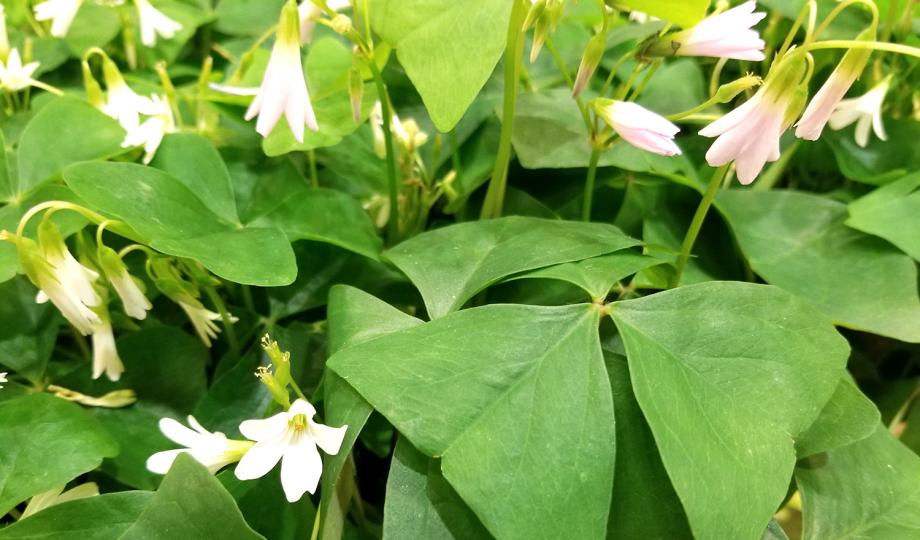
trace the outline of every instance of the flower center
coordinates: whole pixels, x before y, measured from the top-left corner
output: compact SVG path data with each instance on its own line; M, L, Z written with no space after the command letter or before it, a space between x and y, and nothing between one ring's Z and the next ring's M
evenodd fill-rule
M303 431L306 429L308 422L306 415L302 414L296 414L289 422L289 426L293 429L297 431Z

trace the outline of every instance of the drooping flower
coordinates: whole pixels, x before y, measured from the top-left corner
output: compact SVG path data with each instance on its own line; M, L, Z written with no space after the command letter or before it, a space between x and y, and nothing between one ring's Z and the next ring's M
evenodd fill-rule
M312 0L303 0L298 7L300 26L300 43L305 44L310 43L315 29L317 19L323 13L320 7L315 4ZM349 0L328 0L326 3L327 7L338 12L351 6Z
M283 114L295 139L303 143L304 125L315 131L318 127L308 92L302 63L299 38L299 18L296 4L291 0L283 8L274 46L259 91L246 112L245 119L250 120L258 115L256 131L264 137L268 136Z
M6 91L15 92L23 90L31 86L37 87L58 95L63 94L60 90L39 81L33 78L33 74L40 65L40 62L31 62L23 65L18 49L14 48L10 50L6 61L0 60L0 84Z
M338 454L348 426L335 428L314 422L315 408L305 400L297 399L288 410L265 419L243 421L240 426L240 433L257 442L241 459L235 470L236 476L242 480L256 479L265 475L281 460L281 483L288 501L296 502L307 492L314 493L322 474L322 461L317 446L330 455Z
M829 119L829 123L832 129L839 130L856 122L855 141L860 147L864 147L868 144L870 127L882 141L888 140L884 126L881 113L883 104L891 82L891 77L888 77L862 96L841 101Z
M805 67L801 58L793 58L782 63L772 70L765 83L751 99L702 129L699 134L708 137L718 137L706 153L707 162L712 166L719 166L735 161L738 180L745 185L750 184L758 175L766 163L777 160L780 155L780 137L794 120L789 113L794 110L800 84Z
M104 372L110 381L118 381L125 369L117 350L109 315L102 306L96 310L104 312L100 315L100 322L94 326L92 337L93 355L92 378L97 380Z
M125 264L115 251L106 246L100 245L98 251L98 258L100 266L105 276L112 285L120 299L127 315L139 320L145 319L147 311L153 307L139 286L137 280L129 273Z
M176 33L182 29L182 25L178 22L170 18L156 8L147 0L134 0L137 7L141 33L141 40L144 45L148 47L154 47L158 35L166 39L170 39L174 37Z
M107 57L103 61L103 74L107 93L106 100L101 108L102 112L118 121L122 128L128 131L139 125L139 114L151 115L156 113L155 105L150 98L139 95L128 86L115 63Z
M627 142L643 150L666 156L672 156L682 154L673 140L675 136L679 131L678 127L663 117L635 103L606 99L597 99L594 104L596 112L602 118Z
M190 320L196 333L205 345L211 347L211 340L216 338L220 330L214 322L222 319L220 314L207 309L199 302L193 298L179 299L178 303ZM236 322L237 318L231 316L231 321Z
M849 49L836 68L811 100L796 127L795 135L800 138L813 141L819 138L826 124L846 93L862 72L871 54L871 50L865 49ZM875 32L874 28L861 34L858 39L875 40Z
M149 164L152 160L165 135L176 131L175 123L171 108L167 100L159 95L151 95L150 100L152 106L151 115L141 123L126 128L127 133L121 147L144 146L145 154L142 160L144 164Z
M20 262L27 276L41 290L36 298L36 302L43 303L49 300L57 307L68 321L83 335L90 335L101 321L100 317L90 308L100 305L101 301L92 284L98 277L97 273L81 264L75 259L68 249L55 225L49 220L44 220L39 227L39 246L25 236L18 239L18 252L20 256Z
M51 35L55 37L62 38L66 36L78 11L81 6L83 0L46 0L33 7L36 20L41 21L51 20Z
M99 489L97 484L93 482L88 482L74 487L64 492L65 485L61 485L45 492L34 495L29 501L20 518L24 519L41 511L52 506L75 500L97 496L99 495Z
M757 31L751 28L767 15L762 12L755 12L756 6L755 0L751 0L734 8L706 18L691 28L663 36L645 51L648 54L663 56L675 55L684 56L702 56L754 61L762 61L765 57L763 51L765 43L760 37Z
M254 444L249 441L228 439L222 432L209 432L192 416L188 416L187 420L191 429L170 418L164 418L160 420L159 427L162 433L169 439L185 448L158 452L150 456L146 463L147 469L157 474L166 474L177 457L183 453L187 453L213 473L225 466L240 460L243 456Z

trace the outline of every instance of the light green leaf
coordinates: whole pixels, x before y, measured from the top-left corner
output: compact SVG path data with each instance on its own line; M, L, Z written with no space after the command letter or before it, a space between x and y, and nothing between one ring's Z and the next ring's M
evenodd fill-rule
M804 531L803 539L810 540L870 538L874 540L891 540L915 538L920 534L920 458L891 435L883 425L878 425L873 435L856 443L828 452L826 459L813 458L796 468L796 481L802 495Z
M220 0L215 9L216 22L215 28L224 34L256 37L278 22L279 16L285 0L265 0L257 2L250 0Z
M796 454L800 458L831 450L854 443L871 435L880 421L880 414L876 407L856 386L847 375L839 382L834 393L815 422L796 439Z
M583 289L593 299L604 299L617 282L641 270L666 262L660 259L626 250L577 262L565 263L540 269L515 276L508 280L529 279L556 279L571 283Z
M213 214L192 191L176 178L154 168L124 163L86 162L69 167L65 173L65 182L93 209L124 221L154 248L170 255L195 259L220 277L239 283L264 286L284 285L292 282L296 274L293 254L288 241L280 230L265 228L238 228Z
M879 188L849 205L849 218L846 225L887 240L910 255L916 260L920 261L920 227L904 226L914 222L920 214L920 173L916 173Z
M373 0L369 3L373 29L395 48L399 61L422 98L437 129L443 132L450 131L462 117L489 78L504 50L512 2L505 0Z
M711 0L617 0L617 4L672 22L684 28L692 26L701 20L705 15Z
M387 251L384 255L404 272L421 292L431 318L438 318L458 309L478 292L510 275L551 265L591 258L637 245L638 241L630 238L611 225L516 217L458 224L426 232Z
M805 302L775 287L732 282L713 282L681 288L638 299L613 304L610 311L625 344L634 392L654 435L663 462L686 512L695 537L759 538L785 495L795 462L793 437L810 427L832 395L843 372L849 346L828 321Z
M73 56L78 57L82 56L86 50L92 47L103 47L117 36L123 27L117 10L111 7L99 5L93 2L82 2L76 15L64 39Z
M918 297L916 263L884 241L846 227L846 206L825 197L792 191L775 191L765 192L730 190L719 193L716 203L728 220L753 270L771 284L784 288L809 300L839 325L911 342L920 342L920 301Z
M598 341L598 309L589 305L550 307L492 305L457 312L437 320L341 350L329 360L328 367L342 376L420 450L431 457L442 457L442 473L495 537L602 537L606 529L614 467L614 420L610 387Z
M477 539L488 539L493 538L441 475L437 462L416 450L406 438L400 438L393 453L387 483L384 511L383 539L403 539L413 538L430 540Z
M120 537L128 529L154 497L154 493L143 491L131 491L109 494L72 501L53 506L0 530L0 540L70 540L77 538L84 540L109 540Z
M79 475L98 467L104 458L118 454L118 446L106 430L78 406L48 394L38 393L0 403L0 475L0 514L5 514L17 504L34 495L67 483Z
M126 134L117 121L107 116L84 101L69 96L56 99L41 109L31 120L23 131L19 144L17 159L19 171L16 193L24 193L48 178L58 174L68 165L81 161L95 159L105 159L125 152L121 145Z

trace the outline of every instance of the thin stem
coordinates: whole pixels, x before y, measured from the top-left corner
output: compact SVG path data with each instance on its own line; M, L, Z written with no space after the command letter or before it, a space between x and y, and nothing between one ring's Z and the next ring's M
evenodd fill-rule
M845 0L837 5L825 18L815 31L813 35L814 40L819 39L821 35L839 15L844 10L853 5L858 3L863 5L870 11L872 18L870 25L872 27L877 27L879 18L878 9L872 1L868 0ZM887 41L888 37L883 36L881 41ZM892 0L895 5L898 0Z
M631 101L635 101L644 90L650 82L652 78L664 61L661 59L656 59L648 70L636 88L634 88L628 100Z
M372 56L368 64L372 72L382 109L383 132L385 141L390 211L387 227L388 240L391 245L399 242L399 191L395 151L391 127L392 113L388 93L382 75Z
M811 37L812 32L816 19L817 7L814 0L809 0L806 4L800 11L797 17L789 31L780 49L776 55L774 62L783 57L791 45L799 29L802 25L806 16L809 18L809 25L806 29L806 44Z
M866 49L890 52L912 56L920 58L920 48L905 45L875 41L843 40L828 40L814 43L803 46L795 51L807 52L815 50L844 48L849 49Z
M504 71L504 91L502 121L498 151L493 171L481 212L481 217L484 219L500 217L504 203L504 198L511 155L511 138L513 129L515 105L524 44L522 28L526 12L524 0L513 0L513 5L506 40Z
M601 152L601 148L596 146L592 149L585 184L582 211L582 221L588 222L591 218L591 212L593 200L593 193L594 189L598 163Z
M605 96L611 85L616 74L625 61L633 57L636 51L630 50L622 55L613 65L598 95L601 96Z
M213 287L209 286L202 288L217 310L221 317L224 328L230 347L230 351L234 356L238 354L239 350L239 345L231 316L222 299Z
M319 187L316 153L315 150L312 149L307 151L308 160L310 176L311 183L312 187L317 188Z
M675 272L669 285L670 289L678 286L696 240L708 212L721 185L723 179L730 165L726 164L716 169L711 179L708 187L694 215L682 244L680 253L675 264Z
M551 39L548 35L544 43L548 51L549 50L562 76L568 87L574 87L574 82L563 59ZM593 132L593 125L588 111L581 96L575 96L576 103L580 111L589 134Z

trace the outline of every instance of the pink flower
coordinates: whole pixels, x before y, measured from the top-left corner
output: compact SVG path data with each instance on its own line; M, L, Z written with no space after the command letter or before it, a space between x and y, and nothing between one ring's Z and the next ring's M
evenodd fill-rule
M673 140L675 135L679 132L679 128L663 117L635 103L605 99L597 99L594 105L597 112L625 141L643 150L666 156L672 156L682 154Z
M663 41L670 41L671 54L686 56L704 56L755 61L765 60L763 51L765 44L757 32L751 28L765 17L767 13L755 12L756 2L751 0L732 9L706 18L691 28L665 37ZM660 43L657 53L661 54L664 43Z
M258 116L256 131L265 137L269 135L284 113L294 138L299 142L303 143L304 125L315 131L318 127L308 91L302 64L299 37L299 16L296 4L286 4L283 10L274 46L259 90L245 115L246 121Z

